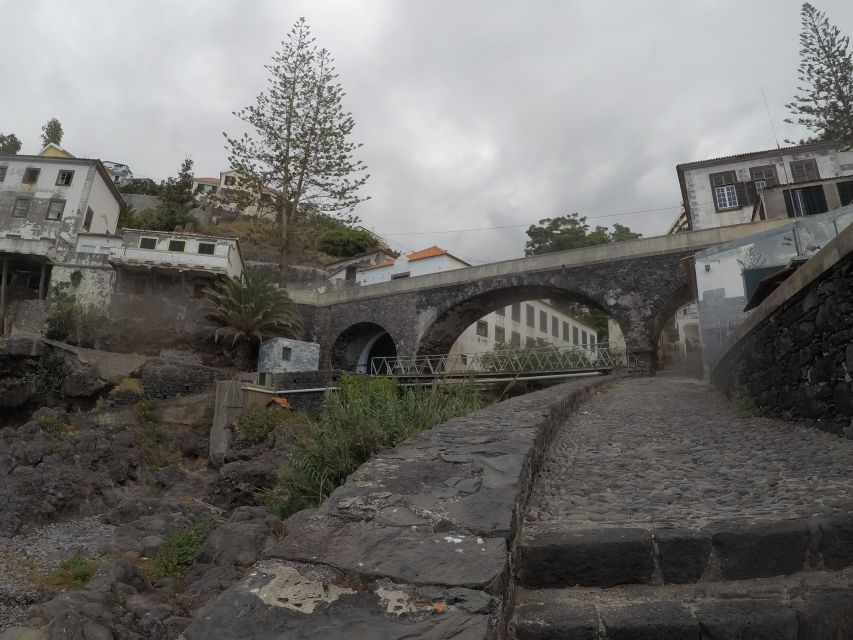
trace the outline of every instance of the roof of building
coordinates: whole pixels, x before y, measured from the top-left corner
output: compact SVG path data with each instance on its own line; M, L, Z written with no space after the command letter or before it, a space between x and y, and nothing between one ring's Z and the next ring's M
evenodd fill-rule
M226 240L230 240L239 242L239 238L235 236L221 236L189 231L164 231L128 228L124 228L123 231L125 232L129 231L155 235L168 236L172 236L179 235L193 237Z
M359 268L358 271L365 271L380 268L392 266L395 264L395 260L387 260L377 264Z
M388 250L383 248L378 248L348 257L336 259L325 264L327 269L335 268L336 265L343 263L347 263L371 256L371 255L382 254L389 257L394 257L394 254Z
M410 262L418 260L446 255L451 257L469 266L472 266L468 262L452 254L447 250L434 245L430 247L408 254L406 257Z
M122 208L126 205L125 201L112 179L108 171L100 159L90 158L78 158L73 156L31 155L18 155L0 154L0 162L6 161L35 162L45 162L94 166L103 179L107 184L108 188Z
M56 144L51 142L46 145L38 154L40 156L51 157L74 158L75 156L65 149Z
M813 143L766 150L753 151L749 152L678 164L676 167L679 172L684 169L723 164L761 158L805 152L839 148L839 144L835 142L820 142L818 143Z
M214 185L220 185L220 179L215 177L200 177L198 178L194 178L194 181L200 183Z

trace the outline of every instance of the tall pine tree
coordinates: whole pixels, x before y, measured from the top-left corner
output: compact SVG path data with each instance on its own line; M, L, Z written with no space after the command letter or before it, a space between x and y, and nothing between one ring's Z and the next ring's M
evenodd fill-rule
M51 118L42 128L42 132L41 137L43 146L47 146L48 144L52 143L58 146L61 144L61 141L64 134L61 123L55 118Z
M801 43L798 94L794 96L794 100L786 105L793 117L785 121L802 125L814 134L808 141L838 141L846 149L853 148L853 59L849 46L849 36L842 36L838 28L830 24L824 12L817 10L812 4L804 3L801 9L802 30L800 36Z
M305 18L299 18L266 68L270 74L266 90L258 95L255 104L234 114L251 127L253 133L235 137L225 134L231 167L240 175L238 186L251 193L261 194L266 188L274 192L273 204L278 230L279 284L285 286L295 221L308 212L327 213L352 222L352 207L366 199L357 193L367 180L366 167L353 156L360 145L348 140L355 124L352 117L342 109L343 90L338 82L333 59L327 49L318 49Z

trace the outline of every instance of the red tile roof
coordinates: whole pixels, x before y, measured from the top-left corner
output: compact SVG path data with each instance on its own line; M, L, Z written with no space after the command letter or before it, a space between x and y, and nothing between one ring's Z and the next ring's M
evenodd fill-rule
M447 250L441 248L437 246L432 246L425 249L411 253L406 256L409 261L413 261L448 254Z

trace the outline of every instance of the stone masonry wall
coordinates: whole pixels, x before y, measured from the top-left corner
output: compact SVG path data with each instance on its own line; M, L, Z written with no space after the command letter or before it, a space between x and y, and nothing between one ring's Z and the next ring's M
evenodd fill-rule
M512 612L513 560L520 514L525 510L533 480L557 427L608 378L578 381L520 396L432 428L365 463L317 509L301 511L286 521L286 536L264 551L267 559L253 565L241 582L224 592L202 616L198 616L183 634L186 640L223 640L238 637L266 637L272 628L280 637L337 640L365 638L437 640L447 638L494 640L506 638L505 624Z
M731 395L749 398L758 408L787 419L801 419L824 430L853 437L853 261L851 253L842 253L842 257L811 282L782 304L730 347L711 372L711 380L718 388ZM770 298L755 311L760 311ZM853 236L847 234L848 241L853 240Z

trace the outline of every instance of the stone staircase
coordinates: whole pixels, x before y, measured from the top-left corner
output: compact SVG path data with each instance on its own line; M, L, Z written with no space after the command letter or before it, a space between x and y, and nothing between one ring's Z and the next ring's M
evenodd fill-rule
M519 640L657 640L667 638L706 640L842 640L853 636L853 514L821 518L758 522L720 521L698 529L661 528L655 529L616 527L580 529L535 524L524 527L519 545L514 636Z

